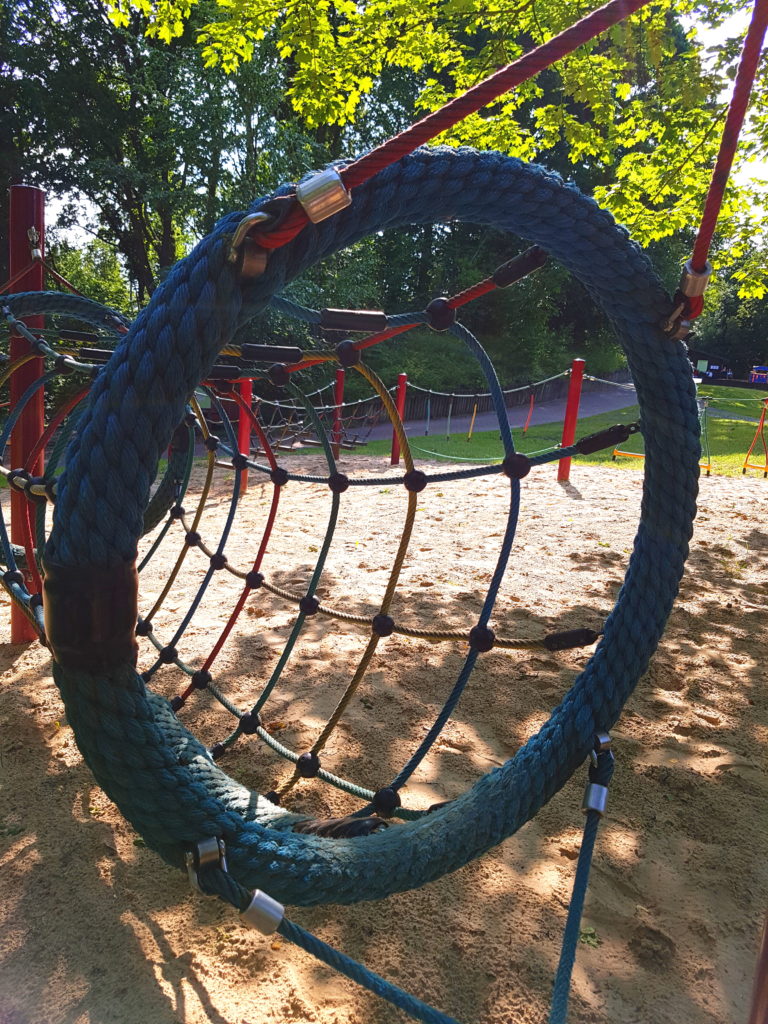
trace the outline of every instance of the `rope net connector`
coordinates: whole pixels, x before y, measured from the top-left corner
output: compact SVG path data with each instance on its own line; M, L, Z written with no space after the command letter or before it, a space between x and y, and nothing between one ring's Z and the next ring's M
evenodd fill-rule
M42 251L40 247L40 235L35 227L30 227L27 233L30 244L30 257L33 262L42 262L43 258Z
M705 264L704 270L699 272L694 270L692 261L690 258L685 264L682 271L679 286L679 290L685 297L690 298L702 296L708 287L712 272L712 267L708 260Z
M242 256L241 275L247 278L259 277L265 272L268 259L268 251L257 245L249 236L250 231L259 225L263 225L273 220L272 214L263 211L259 211L244 217L238 225L233 235L228 256L228 262L235 264Z
M284 906L261 890L257 889L253 892L253 898L247 908L240 913L240 919L246 926L257 930L265 935L271 935L278 929L283 920L285 912Z
M612 741L610 735L606 732L596 734L593 748L590 754L589 781L586 786L582 803L582 812L596 811L601 817L605 814L607 805L608 791L607 783L611 776L614 757L611 748Z
M199 873L203 868L217 866L225 873L227 873L226 848L224 840L217 837L207 837L195 844L194 849L186 852L185 857L185 863L190 885L199 892L205 894L200 884Z
M297 185L296 197L311 222L318 223L325 220L351 205L352 197L345 187L340 175L335 168L327 168Z

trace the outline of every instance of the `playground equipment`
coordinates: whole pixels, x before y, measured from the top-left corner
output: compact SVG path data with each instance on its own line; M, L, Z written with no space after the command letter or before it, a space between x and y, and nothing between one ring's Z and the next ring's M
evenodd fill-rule
M417 147L448 126L445 109L352 164L327 169L225 218L168 276L102 367L60 353L20 320L52 311L122 334L120 318L85 299L30 293L6 299L7 321L31 346L5 369L11 378L30 360L49 357L54 368L31 381L8 416L1 441L9 437L26 406L58 371L95 375L88 404L78 409L76 395L6 478L25 499L24 558L34 586L30 592L4 525L0 529L7 591L52 648L55 678L79 747L100 785L153 849L206 893L216 894L240 910L244 924L284 936L424 1021L449 1020L287 921L283 905L367 901L417 887L465 864L518 830L591 757L584 840L550 1020L564 1021L588 865L612 770L608 733L654 652L679 586L694 517L699 453L699 424L690 369L681 340L708 278L704 229L677 296L671 301L644 256L611 217L557 176L498 154ZM358 311L346 311L346 330L367 335L327 351L306 353L259 345L241 353L302 402L294 373L324 361L360 373L379 394L398 434L407 469L400 481L406 505L404 532L377 613L368 619L321 605L316 594L342 494L381 479L351 479L338 471L330 442L324 445L328 473L307 478L279 464L262 434L267 465L252 462L230 429L225 446L211 439L193 396L201 381L216 404L215 362L237 331L307 267L374 230L444 220L468 220L528 239L579 278L616 326L637 388L646 450L644 497L635 545L616 605L600 629L543 637L537 643L554 650L599 640L596 652L544 726L515 756L446 805L421 809L403 805L400 795L459 701L477 661L499 647L529 646L529 642L498 637L491 623L497 592L514 542L522 480L542 463L615 445L622 435L611 429L544 456L529 459L515 451L494 369L478 342L455 318L463 299L434 299L421 314L371 321ZM363 628L368 640L355 672L329 722L308 751L284 749L264 728L260 713L290 656L290 644L262 694L247 711L228 703L209 670L248 598L263 587L299 606L291 637L297 639L308 619L324 614ZM476 357L494 397L506 457L497 465L428 475L414 465L396 407L361 358L368 345L419 322L454 333ZM429 484L487 474L509 487L509 515L489 590L477 621L459 634L403 627L392 606L418 506L429 499ZM467 656L452 691L426 736L397 775L368 788L340 779L321 762L321 754L381 642L394 632L463 645ZM232 617L202 667L184 666L176 645L198 605L196 600L169 642L153 637L152 610L138 617L137 542L168 513L162 533L181 524L184 550L198 547L209 560L204 587L221 571L234 571L244 586ZM359 797L361 807L347 819L320 822L281 807L275 794L252 793L227 776L216 763L232 744L254 734L296 767L282 795L305 779L320 778ZM282 488L292 482L325 489L330 501L328 527L311 581L302 595L274 586L263 563ZM200 429L212 464L220 447L231 459L234 499L222 538L211 548L180 503L193 454L192 429ZM498 74L452 108L460 117L642 5L615 1ZM226 546L246 468L269 477L274 489L267 529L249 571L228 566ZM223 702L236 720L230 737L209 751L176 717L193 694L208 692ZM172 704L152 692L146 679L171 663L189 674L190 683ZM34 469L44 446L67 417L72 434L61 475L55 475L63 453L56 441L44 477ZM135 670L137 632L156 644L157 663L141 676ZM470 292L476 297L507 281L506 265ZM54 501L53 528L43 548L46 501ZM258 434L260 425L242 395L236 400ZM154 493L150 487L166 450L168 464Z
M762 408L761 413L755 434L746 455L741 474L745 475L748 469L753 469L763 472L763 479L768 478L768 447L765 436L765 427L766 413L768 410L768 397L762 399ZM764 456L764 460L762 464L750 461L757 446L759 441L762 445Z

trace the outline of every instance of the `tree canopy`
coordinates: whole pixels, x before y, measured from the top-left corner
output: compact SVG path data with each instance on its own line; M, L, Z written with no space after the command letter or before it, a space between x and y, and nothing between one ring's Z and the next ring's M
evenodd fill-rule
M724 33L718 45L706 54L695 25L716 27L753 7L747 0L716 0L703 6L691 0L659 0L455 127L438 141L494 149L529 160L540 159L569 173L617 216L643 245L697 225L721 132L728 98L722 87L734 74L740 42ZM572 23L583 11L555 0L511 2L507 0L296 0L275 6L271 0L221 0L207 8L195 36L207 66L232 72L247 62L278 56L286 77L286 96L306 127L345 126L375 116L376 84L392 68L414 81L414 111L429 112ZM191 18L202 15L194 0L110 0L110 16L117 25L126 24L133 11L143 14L148 36L169 42L185 34ZM738 247L753 239L759 228L754 185L730 188L722 216L720 236ZM739 153L740 164L767 153L765 83L761 80L755 102L750 140ZM765 283L757 260L742 274L741 290L760 292Z

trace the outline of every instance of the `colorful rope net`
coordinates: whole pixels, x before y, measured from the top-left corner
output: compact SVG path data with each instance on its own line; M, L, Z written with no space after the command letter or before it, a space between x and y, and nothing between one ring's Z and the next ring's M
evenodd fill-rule
M609 729L649 660L677 590L693 519L698 465L698 421L692 380L684 348L658 327L670 302L641 252L597 205L552 174L494 154L434 149L407 156L358 189L352 205L275 252L262 276L249 280L229 257L241 213L228 218L169 277L96 375L85 409L68 413L72 434L60 476L63 442L55 441L43 482L11 471L11 480L43 508L41 495L55 496L53 527L42 558L47 640L54 653L54 673L79 745L102 787L154 848L176 866L202 838L225 840L229 877L287 902L305 904L373 899L421 884L465 863L521 827L588 756L596 734ZM349 342L267 370L312 417L317 415L288 370L303 363L340 361L368 379L399 429L406 470L398 480L405 502L405 526L375 615L361 615L317 594L341 501L353 502L356 486L392 486L392 475L358 479L339 473L323 427L326 472L312 476L291 472L262 438L264 461L238 452L232 425L214 442L192 396L236 331L309 264L376 229L443 219L473 220L529 239L581 279L619 329L637 389L647 456L644 503L635 548L617 605L605 623L587 623L581 637L541 637L536 643L554 647L601 638L596 651L545 727L506 764L483 777L466 794L427 812L401 805L400 796L469 684L477 659L493 656L493 648L528 647L531 640L503 635L493 621L494 603L513 543L524 476L563 450L528 459L515 451L496 374L476 339L459 323L445 324L476 356L495 397L506 455L501 464L429 474L417 468L388 393L361 359L366 343ZM395 595L419 507L429 500L431 485L470 475L496 477L509 491L509 514L488 593L477 618L460 631L413 628L395 608ZM455 643L466 652L453 689L430 729L397 774L366 787L339 777L323 757L328 738L348 707L380 645L393 633ZM234 471L225 526L218 540L205 536L201 513L210 485L194 511L181 504L198 443L205 447L208 469L224 456L236 471L248 467L272 484L267 529L278 521L282 488L297 485L323 489L329 499L327 527L309 583L302 592L274 582L267 560L268 534L259 542L250 564L230 564L226 551L238 503L240 474ZM335 619L363 632L364 651L328 724L305 750L289 750L264 728L262 714L307 623ZM278 794L283 800L300 779L317 776L350 792L359 802L344 838L315 836L312 821L242 787L221 771L215 756L253 733L295 766ZM242 707L233 703L214 678L214 663L244 605L260 590L269 591L297 611L283 655L259 697ZM167 511L161 535L175 534L180 553L172 577L196 557L206 566L200 590L171 636L154 635L159 596L138 618L135 560L139 537ZM186 666L179 646L207 587L226 575L242 586L233 614L202 665ZM195 739L175 716L197 691L210 692L235 715L235 727L210 750ZM147 686L165 664L185 666L190 678L171 704ZM40 600L24 595L13 550L3 529L7 587L39 622ZM136 631L154 643L158 655L141 676L134 669ZM40 311L41 296L24 295L5 302L12 318ZM170 451L159 488L151 490L159 462ZM206 388L213 404L219 403L220 381ZM616 443L611 436L573 447ZM28 566L40 561L40 551L29 551ZM104 316L89 306L82 315Z

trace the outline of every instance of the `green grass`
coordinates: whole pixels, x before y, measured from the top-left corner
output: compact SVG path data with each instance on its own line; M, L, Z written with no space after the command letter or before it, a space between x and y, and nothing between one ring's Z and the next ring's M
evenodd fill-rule
M709 417L707 423L711 461L711 471L714 475L741 476L744 459L755 432L755 425L749 422ZM442 456L460 461L493 462L500 461L503 453L498 431L478 432L468 441L465 435L413 437L409 439L416 456L425 457L425 452L437 453ZM516 448L523 453L529 454L557 446L562 432L562 423L556 422L531 427L525 436L519 431L513 431ZM579 420L577 438L602 430L616 423L632 423L638 418L639 410L636 405L621 410L597 415ZM587 456L576 456L573 462L584 465L599 465L613 462L613 447ZM389 440L370 442L359 450L362 454L384 455L389 453L391 445ZM643 459L617 457L613 465L621 468L638 470L642 469ZM634 435L620 448L625 451L643 453L643 440L641 435ZM762 445L759 452L755 449L753 462L762 459ZM733 392L739 389L726 389Z
M762 410L761 399L768 397L768 391L734 388L706 385L700 385L697 390L699 396L714 399L710 404L711 409L718 412L729 412L735 415L759 418Z

